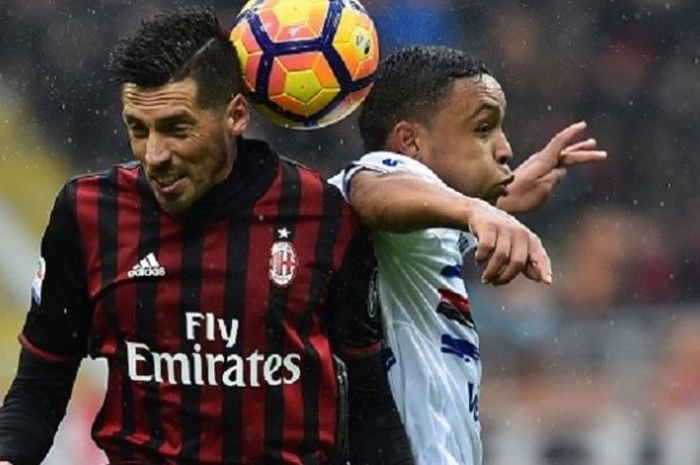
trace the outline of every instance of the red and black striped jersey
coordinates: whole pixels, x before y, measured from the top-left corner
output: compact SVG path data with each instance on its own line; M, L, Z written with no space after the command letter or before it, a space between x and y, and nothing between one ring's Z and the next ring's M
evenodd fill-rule
M61 362L89 356L106 358L109 366L108 386L103 406L93 426L93 438L112 460L135 460L145 463L190 464L324 464L334 449L337 426L337 387L326 323L333 318L333 280L342 275L358 231L356 219L335 188L325 183L315 172L278 157L262 142L240 139L238 158L231 175L196 202L184 215L173 217L161 211L137 163L120 165L105 173L78 177L69 182L59 194L42 242L42 273L35 279L32 306L20 339L25 348L47 360Z

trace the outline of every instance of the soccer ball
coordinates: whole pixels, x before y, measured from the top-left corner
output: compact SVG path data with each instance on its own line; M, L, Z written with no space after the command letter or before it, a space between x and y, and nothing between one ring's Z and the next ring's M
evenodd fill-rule
M240 12L230 36L240 61L246 93L255 108L272 121L285 127L300 129L313 129L329 125L342 119L354 111L369 93L379 61L379 45L375 27L363 6L356 0L250 0Z

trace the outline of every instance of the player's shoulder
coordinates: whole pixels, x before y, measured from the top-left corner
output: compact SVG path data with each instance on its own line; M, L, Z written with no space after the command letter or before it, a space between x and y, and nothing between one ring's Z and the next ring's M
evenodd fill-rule
M104 182L108 183L112 182L117 183L121 175L130 174L133 176L138 176L140 169L140 163L137 161L130 161L114 165L108 169L92 172L90 171L74 175L67 181L66 186L73 186L84 183L91 182Z
M319 193L326 189L326 184L325 180L319 171L304 164L299 161L277 151L270 146L267 142L256 139L241 138L239 141L239 148L243 153L254 154L257 158L270 160L279 167L279 171L282 177L282 184L288 186L289 189L297 189L300 184L306 189L316 189Z
M437 177L428 166L417 160L408 156L399 153L387 151L373 151L366 154L351 164L350 167L357 166L387 173L396 172L408 172L416 174L420 174L429 177Z
M279 156L282 167L282 172L291 178L295 179L297 183L301 186L303 193L307 198L312 197L326 200L324 202L337 203L339 207L345 208L345 202L341 193L337 188L330 184L320 172L293 159L288 158L284 156Z
M283 174L293 178L297 178L299 183L309 187L315 185L320 186L323 182L321 174L316 170L296 160L283 155L278 155Z
M103 195L117 194L120 189L133 187L135 190L141 169L139 161L131 161L114 165L110 169L92 172L86 172L74 175L65 183L59 194L59 198L65 197L73 199L77 196L79 191L100 193Z

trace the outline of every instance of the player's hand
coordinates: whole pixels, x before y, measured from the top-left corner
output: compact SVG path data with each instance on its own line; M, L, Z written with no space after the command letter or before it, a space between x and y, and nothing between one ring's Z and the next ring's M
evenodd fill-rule
M470 199L468 228L477 237L479 243L474 257L478 265L486 264L481 278L482 282L497 285L502 285L508 283L520 273L533 281L551 284L552 280L551 261L538 236L531 231L511 215L479 199Z
M0 465L13 465L13 464L7 461L0 461Z
M549 197L556 186L565 176L567 167L603 161L607 156L607 151L597 150L597 141L592 138L577 142L573 142L582 136L587 126L586 122L582 121L569 126L554 136L542 150L532 155L514 170L514 180L508 187L508 195L498 199L497 206L510 213L521 213L533 210L542 205Z

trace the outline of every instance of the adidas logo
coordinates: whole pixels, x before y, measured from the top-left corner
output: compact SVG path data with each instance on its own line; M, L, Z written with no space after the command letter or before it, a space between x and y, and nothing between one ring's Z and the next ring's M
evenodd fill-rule
M155 257L154 253L149 253L146 257L140 260L127 274L128 278L141 277L160 277L165 276L165 268L160 265Z

